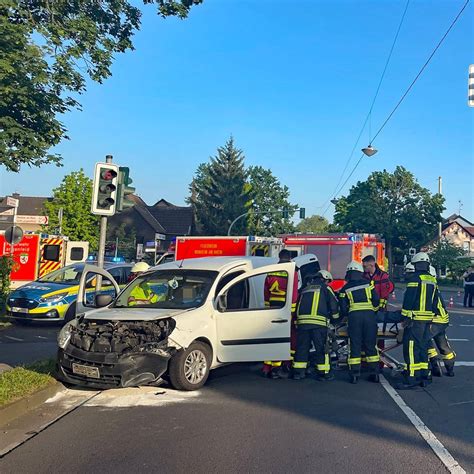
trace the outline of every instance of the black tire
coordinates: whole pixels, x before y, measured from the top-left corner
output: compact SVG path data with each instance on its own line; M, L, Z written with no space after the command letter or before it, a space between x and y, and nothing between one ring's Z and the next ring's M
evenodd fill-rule
M173 356L169 363L169 368L168 373L170 382L172 387L178 390L192 391L201 388L206 382L208 378L212 359L212 351L209 345L199 341L195 341L185 350L180 351ZM201 366L191 373L186 371L186 365L194 363L190 359L195 358L195 363ZM191 380L196 377L195 381Z
M76 314L76 302L73 302L69 307L65 315L64 320L64 324L65 324L71 321L75 318Z

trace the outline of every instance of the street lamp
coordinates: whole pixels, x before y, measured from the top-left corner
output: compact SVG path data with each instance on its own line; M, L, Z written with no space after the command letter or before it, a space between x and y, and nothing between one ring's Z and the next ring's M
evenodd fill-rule
M379 151L371 145L369 143L368 147L362 148L362 150L361 150L366 156L371 157L377 153Z

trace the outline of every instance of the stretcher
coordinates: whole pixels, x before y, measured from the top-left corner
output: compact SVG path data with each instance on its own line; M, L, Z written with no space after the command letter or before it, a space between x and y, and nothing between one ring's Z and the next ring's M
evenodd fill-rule
M379 349L380 360L384 367L391 369L394 375L403 371L406 365L397 359L393 354L394 350L402 345L403 329L400 323L401 318L399 312L381 314L379 318L377 337L377 345ZM347 367L347 361L349 354L349 339L347 322L330 326L328 336L329 342L331 349L333 363L338 367Z

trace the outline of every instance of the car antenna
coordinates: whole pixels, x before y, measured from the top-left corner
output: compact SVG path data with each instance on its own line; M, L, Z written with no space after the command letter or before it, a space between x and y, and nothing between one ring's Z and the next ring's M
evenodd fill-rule
M181 269L184 263L184 257L181 261L181 262L178 267L180 269Z

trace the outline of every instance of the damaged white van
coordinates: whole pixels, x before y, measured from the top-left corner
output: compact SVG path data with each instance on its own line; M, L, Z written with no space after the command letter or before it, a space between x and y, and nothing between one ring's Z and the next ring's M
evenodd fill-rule
M300 282L308 274L317 272L320 266L315 255L304 255L289 263L277 264L275 259L264 257L212 257L187 260L160 265L141 275L120 292L112 277L105 271L93 266L86 266L83 271L77 303L77 318L64 326L58 337L58 373L61 380L70 384L101 388L124 387L156 383L166 377L175 389L196 390L205 384L210 370L226 363L271 360L288 360L290 351L291 295L287 296L284 306L280 308L266 308L264 304L264 281L270 272L285 272L288 276L289 288L293 288L296 267ZM109 287L106 294L95 293L94 303L87 294L90 279L100 275L103 285ZM115 287L116 297L110 296L110 284Z

